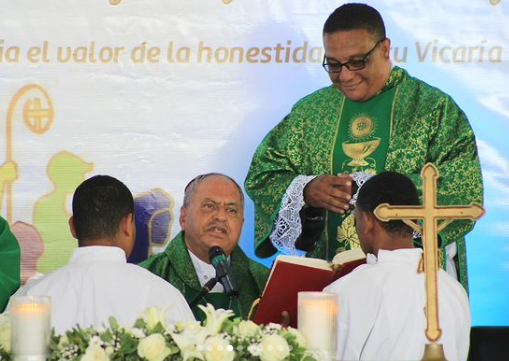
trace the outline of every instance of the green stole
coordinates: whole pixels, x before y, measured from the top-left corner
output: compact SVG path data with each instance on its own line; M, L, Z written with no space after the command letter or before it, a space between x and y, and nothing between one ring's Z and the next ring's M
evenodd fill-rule
M9 300L9 297L20 287L20 247L15 236L11 231L9 225L5 219L0 216L0 262L1 266L0 273L0 313L2 313Z
M191 309L196 319L196 320L203 321L205 320L205 315L203 311L197 306L200 304L204 306L208 303L212 304L215 309L229 309L235 312L235 317L243 317L238 299L231 300L227 294L223 292L215 292L213 293L208 293L202 297L196 306ZM194 299L194 298L199 292L190 288L191 287L185 287L184 297L188 302ZM244 315L244 318L247 318L247 315Z
M345 97L341 106L339 122L336 132L336 139L333 151L331 167L333 174L348 174L356 172L362 172L376 174L384 170L391 131L394 105L396 97L397 87L393 87L364 102L357 102L350 100ZM347 249L359 248L359 241L355 229L354 216L349 212L343 216L332 212L327 212L327 238L329 244L327 248L327 259L331 260L334 255Z
M235 313L235 317L240 317L244 316L247 317L247 315L242 315L238 298L232 301L225 292L212 292L204 295L200 300L197 305L192 308L193 313L196 320L201 321L205 321L205 313L197 306L200 305L206 306L208 302L213 305L216 310L220 308L227 310L231 310ZM197 291L186 285L184 291L184 297L188 303L194 299L194 298L201 291Z

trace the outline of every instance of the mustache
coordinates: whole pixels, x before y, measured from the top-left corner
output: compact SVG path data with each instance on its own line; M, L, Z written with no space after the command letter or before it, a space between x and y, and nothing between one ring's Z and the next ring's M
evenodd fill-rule
M212 229L216 228L222 231L226 234L228 235L230 234L230 230L228 226L223 223L219 222L213 222L215 223L211 223L206 229L207 231L214 230Z

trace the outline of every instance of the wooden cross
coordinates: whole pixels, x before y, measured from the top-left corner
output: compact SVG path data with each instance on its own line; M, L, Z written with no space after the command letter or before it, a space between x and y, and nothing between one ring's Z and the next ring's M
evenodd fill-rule
M425 333L427 338L430 342L435 342L441 337L441 330L439 326L437 290L437 272L438 266L437 243L437 234L441 231L455 219L468 219L475 221L485 213L483 207L477 203L473 203L469 206L437 206L436 201L436 183L439 176L438 171L432 163L427 163L420 173L423 180L423 206L391 206L386 203L380 205L375 209L374 213L377 218L384 222L391 220L400 220L422 235L424 251L424 260L426 295L426 310L427 328ZM420 219L424 222L422 228L411 219ZM438 220L443 220L439 225Z

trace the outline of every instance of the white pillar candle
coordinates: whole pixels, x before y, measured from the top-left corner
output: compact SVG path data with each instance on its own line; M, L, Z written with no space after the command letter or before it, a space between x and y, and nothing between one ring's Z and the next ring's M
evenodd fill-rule
M45 360L49 353L49 344L51 333L51 319L50 314L51 310L50 297L42 296L24 296L22 297L12 297L10 314L11 320L11 348L15 360Z
M328 359L332 361L336 350L337 336L337 295L323 292L299 292L298 297L298 329L303 335L307 342L307 348L314 353L318 353L322 360Z

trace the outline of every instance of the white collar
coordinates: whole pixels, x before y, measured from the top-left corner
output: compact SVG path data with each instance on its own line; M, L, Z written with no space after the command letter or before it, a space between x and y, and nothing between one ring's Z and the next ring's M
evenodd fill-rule
M417 265L420 261L423 250L419 248L410 248L408 249L399 249L391 251L380 249L378 252L378 257L372 254L367 254L367 263L370 264L391 262L392 263L396 262L399 263L408 263Z
M126 263L126 255L123 249L115 246L85 246L74 249L68 264L77 264L95 262L99 262L103 261L112 262Z
M215 277L216 273L215 268L210 264L203 261L196 256L192 251L188 249L189 254L200 283L202 287L212 278ZM210 292L223 292L224 289L222 285L218 282Z

